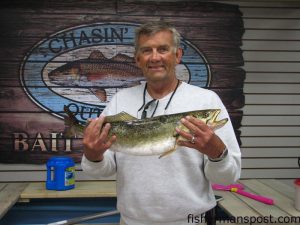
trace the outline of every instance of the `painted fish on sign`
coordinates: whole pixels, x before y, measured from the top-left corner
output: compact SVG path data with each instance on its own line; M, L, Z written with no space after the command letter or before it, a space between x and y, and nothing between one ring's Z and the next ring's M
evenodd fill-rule
M48 76L51 84L56 84L62 86L73 86L85 87L93 93L100 101L105 102L107 101L107 96L105 88L130 87L138 84L145 79L141 71L135 64L133 58L130 57L124 54L119 53L112 58L108 59L103 55L101 51L93 50L87 59L82 59L67 63L51 71Z

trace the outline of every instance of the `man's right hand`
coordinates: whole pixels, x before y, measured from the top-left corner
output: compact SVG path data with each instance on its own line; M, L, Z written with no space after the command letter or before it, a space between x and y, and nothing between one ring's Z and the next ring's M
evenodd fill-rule
M116 136L114 135L113 134L110 138L108 135L111 125L108 123L104 124L104 122L105 116L101 115L97 118L92 120L86 128L84 132L83 142L84 148L84 154L87 159L95 162L102 161L104 157L103 155L106 150L110 148L110 147L116 140Z

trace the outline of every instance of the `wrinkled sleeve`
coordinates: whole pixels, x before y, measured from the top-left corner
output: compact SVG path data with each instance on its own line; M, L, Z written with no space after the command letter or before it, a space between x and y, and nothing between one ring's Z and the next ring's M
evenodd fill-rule
M117 169L115 157L115 153L109 150L107 150L104 154L104 159L100 162L94 162L90 161L86 158L84 154L83 154L81 162L81 165L83 172L92 177L97 179L103 177L107 177L115 174ZM115 95L107 106L102 113L103 114L107 116L110 115L116 114L116 102L117 96Z
M220 108L221 112L218 119L228 118L229 120L226 125L219 129L214 132L218 135L227 147L228 151L228 155L222 160L218 162L213 162L209 160L207 156L204 157L204 165L205 163L204 169L205 175L210 182L215 183L226 184L230 184L236 182L240 178L241 172L241 155L240 148L235 135L232 124L227 111L225 107L217 95L214 101L216 108Z

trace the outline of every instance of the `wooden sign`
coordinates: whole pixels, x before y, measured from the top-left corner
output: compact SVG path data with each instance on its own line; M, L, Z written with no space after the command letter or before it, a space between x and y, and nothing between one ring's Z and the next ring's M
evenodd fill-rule
M240 48L242 35L244 31L242 18L238 6L213 3L180 2L155 4L134 2L118 2L118 6L104 1L95 3L86 2L83 10L80 1L75 1L72 10L62 2L51 1L51 5L36 4L30 8L26 6L1 8L0 13L2 24L5 24L1 37L0 70L1 93L0 98L0 136L0 163L44 163L50 156L69 155L78 163L82 157L82 138L66 139L59 135L64 131L63 110L65 104L82 121L99 115L113 96L118 90L139 84L144 81L143 74L134 62L134 31L143 21L163 19L174 24L182 35L181 46L184 52L181 63L176 68L177 77L188 83L213 90L219 95L230 113L238 140L240 135L239 129L241 125L242 113L240 109L244 106L243 83L245 76L244 70L240 68L243 64L242 52ZM104 10L96 12L93 3ZM173 14L179 15L173 18Z

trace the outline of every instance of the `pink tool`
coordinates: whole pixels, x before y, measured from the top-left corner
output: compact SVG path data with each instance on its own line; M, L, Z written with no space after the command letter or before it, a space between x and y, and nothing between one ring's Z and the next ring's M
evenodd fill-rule
M216 184L212 184L212 188L215 190L219 190L235 192L236 193L247 197L258 201L266 204L273 205L274 203L273 199L268 198L268 197L257 195L244 191L243 192L244 186L241 184L233 184L225 186L225 185Z

